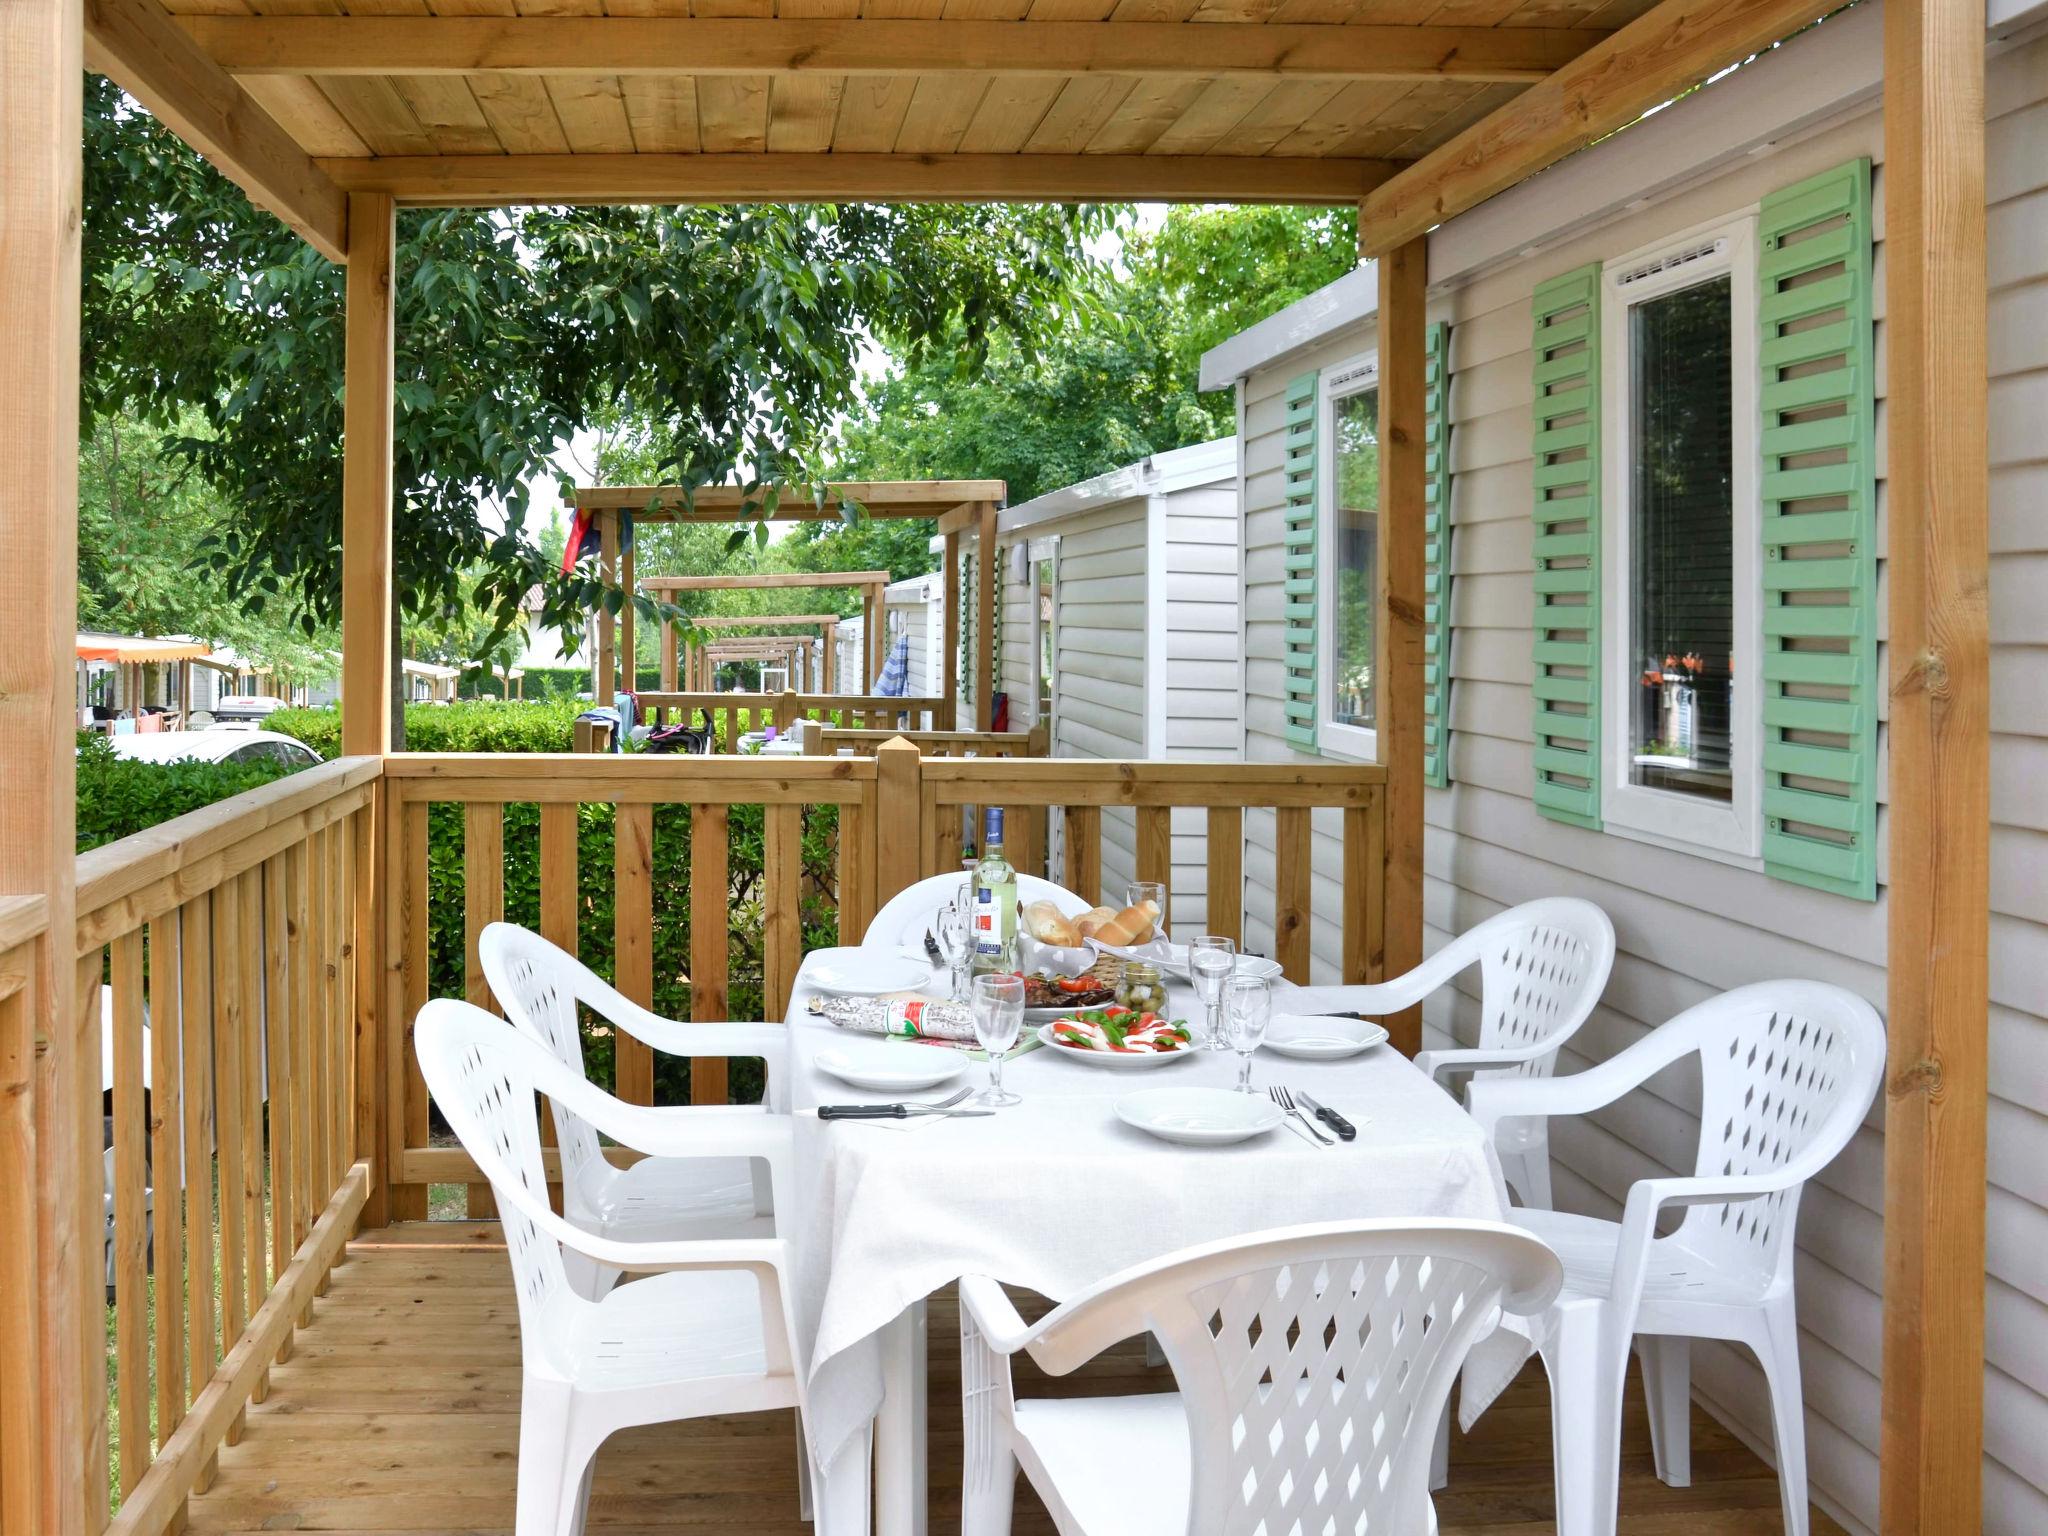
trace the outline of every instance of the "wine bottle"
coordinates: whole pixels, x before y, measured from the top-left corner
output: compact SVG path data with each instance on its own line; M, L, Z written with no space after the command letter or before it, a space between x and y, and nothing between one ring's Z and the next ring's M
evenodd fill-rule
M974 872L974 900L972 976L1016 971L1017 891L1015 872L1003 854L1003 810L992 806L985 811L984 853Z

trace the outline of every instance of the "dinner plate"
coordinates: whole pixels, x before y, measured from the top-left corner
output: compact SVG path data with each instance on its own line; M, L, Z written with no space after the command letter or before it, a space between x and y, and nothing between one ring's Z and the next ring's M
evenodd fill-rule
M1341 1016L1277 1014L1273 1017L1263 1044L1266 1048L1287 1056L1315 1060L1337 1059L1357 1054L1384 1042L1389 1038L1387 1029L1377 1023Z
M1243 1141L1273 1130L1284 1118L1284 1112L1265 1094L1244 1094L1220 1088L1161 1088L1124 1095L1114 1102L1115 1113L1125 1123L1167 1141L1189 1145L1217 1145Z
M820 1051L812 1059L820 1070L852 1086L886 1092L908 1092L933 1087L961 1076L969 1065L964 1053L942 1048L913 1048L907 1045L874 1043L842 1046Z
M1053 1055L1077 1060L1085 1064L1115 1070L1146 1070L1201 1055L1199 1046L1191 1046L1175 1052L1120 1052L1087 1050L1058 1043L1052 1034L1055 1020L1040 1025L1036 1032L1038 1039ZM1060 1017L1070 1016L1071 1010L1062 1013Z
M804 968L804 981L817 990L848 995L875 995L923 988L933 980L934 967L901 952L855 948L813 951Z

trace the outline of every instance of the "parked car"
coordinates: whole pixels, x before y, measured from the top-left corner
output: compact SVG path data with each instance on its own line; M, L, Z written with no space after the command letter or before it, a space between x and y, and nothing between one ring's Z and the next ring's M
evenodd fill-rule
M320 755L293 737L260 729L242 728L109 737L114 754L124 759L165 763L181 760L234 763L275 762L299 769L323 762Z

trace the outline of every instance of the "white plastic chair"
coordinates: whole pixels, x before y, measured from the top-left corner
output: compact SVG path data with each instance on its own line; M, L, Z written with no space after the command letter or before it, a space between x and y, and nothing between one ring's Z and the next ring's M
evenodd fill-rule
M1416 1005L1475 963L1481 967L1482 1012L1478 1047L1420 1052L1413 1062L1432 1082L1444 1071L1471 1071L1474 1078L1551 1076L1560 1046L1582 1026L1605 989L1615 956L1615 932L1606 914L1592 902L1552 897L1515 906L1462 933L1405 975L1384 983L1340 989L1355 1011L1378 1016ZM1547 1131L1541 1119L1502 1124L1494 1140L1506 1180L1527 1206L1548 1209L1552 1198Z
M932 928L937 910L955 896L965 879L964 873L951 873L924 878L889 899L869 924L861 940L861 947L909 948L922 953L926 934ZM1042 877L1019 873L1017 880L1019 908L1036 900L1051 899L1069 916L1090 910L1093 903Z
M436 1105L492 1186L516 1283L523 1370L515 1536L571 1536L582 1528L594 1455L606 1437L626 1427L720 1414L802 1407L804 1377L794 1362L789 1248L774 1237L630 1242L593 1234L553 1214L548 1197L534 1094L543 1093L619 1142L665 1157L748 1154L766 1162L779 1193L787 1193L791 1171L788 1141L766 1116L717 1123L624 1104L591 1086L514 1028L466 1002L443 998L423 1007L414 1030L419 1066ZM608 1268L650 1276L590 1301L570 1285L564 1258L571 1253Z
M1842 1150L1867 1114L1884 1070L1885 1028L1871 1004L1841 988L1803 980L1745 986L1689 1009L1610 1060L1583 1073L1547 1080L1490 1079L1472 1086L1470 1112L1488 1128L1513 1115L1579 1115L1612 1103L1669 1065L1697 1055L1702 1079L1700 1143L1693 1176L1640 1180L1631 1186L1620 1223L1547 1211L1517 1211L1516 1222L1552 1245L1565 1263L1565 1289L1538 1335L1552 1387L1559 1529L1577 1536L1608 1536L1616 1530L1621 1397L1630 1344L1640 1335L1657 1475L1672 1487L1690 1484L1690 1338L1716 1338L1745 1344L1757 1355L1769 1386L1786 1533L1805 1536L1808 1526L1802 1395L1793 1275L1796 1217L1801 1188ZM1658 1216L1667 1205L1686 1208L1675 1231L1657 1236Z
M617 1241L769 1236L774 1232L772 1194L761 1171L743 1157L646 1158L626 1168L616 1167L601 1155L595 1130L559 1098L553 1104L566 1217L584 1230ZM479 941L480 962L491 989L510 1021L580 1079L586 1076L577 1014L580 1003L619 1030L666 1054L710 1057L761 1057L771 1070L787 1050L787 1031L780 1025L737 1023L677 1023L654 1014L629 1000L559 947L516 924L488 924ZM617 1272L575 1256L569 1260L572 1281L586 1298L600 1297L618 1278ZM762 1106L665 1108L661 1113L719 1124L763 1119ZM786 1116L769 1116L785 1142L790 1134Z
M1542 1243L1507 1225L1460 1220L1378 1220L1291 1227L1188 1249L1114 1275L1027 1327L993 1279L969 1276L960 1283L964 1430L962 1536L999 1536L1009 1530L1016 1468L1020 1463L1065 1536L1214 1536L1335 1530L1419 1536L1435 1524L1427 1487L1432 1434L1465 1353L1499 1315L1539 1311L1558 1292L1561 1266ZM1148 1330L1160 1341L1179 1389L1175 1394L1015 1401L1008 1361L1022 1348L1049 1374L1065 1376L1110 1345Z

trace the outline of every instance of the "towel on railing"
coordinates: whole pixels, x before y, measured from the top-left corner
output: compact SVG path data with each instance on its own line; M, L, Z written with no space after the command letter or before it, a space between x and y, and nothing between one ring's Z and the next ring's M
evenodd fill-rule
M908 696L907 677L909 647L907 634L900 634L894 640L882 671L875 684L873 692L877 696L898 697Z

